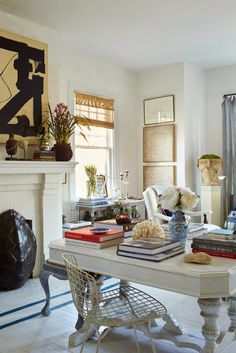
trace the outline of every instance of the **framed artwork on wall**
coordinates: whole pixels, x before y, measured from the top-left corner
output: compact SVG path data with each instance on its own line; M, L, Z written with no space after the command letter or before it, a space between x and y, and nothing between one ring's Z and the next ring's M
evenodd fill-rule
M175 159L175 124L167 124L165 125L160 125L145 127L143 129L143 163L162 162L173 162Z
M175 166L144 166L143 169L143 190L145 190L148 186L155 185L166 185L166 186L170 185L175 184Z
M6 142L9 134L17 135L23 137L28 143L33 144L37 143L37 139L36 135L46 118L48 109L48 51L47 44L28 38L20 36L16 34L0 31L0 58L1 56L0 66L0 143Z
M174 95L168 95L170 96L165 96L153 98L145 99L144 102L144 125L145 125L174 122L175 118L174 117Z

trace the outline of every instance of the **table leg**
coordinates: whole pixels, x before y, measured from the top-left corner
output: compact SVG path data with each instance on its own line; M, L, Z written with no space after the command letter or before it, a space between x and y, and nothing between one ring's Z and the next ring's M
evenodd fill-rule
M201 298L197 300L201 310L201 315L204 319L204 324L202 328L202 335L204 336L205 340L205 345L202 352L205 353L214 353L216 348L216 342L218 337L220 333L217 323L217 320L219 316L219 312L222 305L222 301L221 298L217 298L201 299Z
M65 267L50 263L46 261L43 265L43 267L42 271L40 275L40 282L45 293L46 298L46 302L42 310L41 309L41 314L44 316L49 316L50 314L50 300L51 298L49 284L49 276L51 275L61 280L67 280L68 278L67 273Z
M235 332L235 336L236 334L236 296L232 296L228 298L229 302L228 313L228 315L231 321L231 326L230 324L229 331L231 332Z

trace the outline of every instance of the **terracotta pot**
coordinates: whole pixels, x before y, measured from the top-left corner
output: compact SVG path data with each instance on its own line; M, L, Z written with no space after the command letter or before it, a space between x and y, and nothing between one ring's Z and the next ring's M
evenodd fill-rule
M56 161L70 161L73 155L72 148L71 150L71 145L68 143L57 143L55 144L54 145L55 154L56 158Z

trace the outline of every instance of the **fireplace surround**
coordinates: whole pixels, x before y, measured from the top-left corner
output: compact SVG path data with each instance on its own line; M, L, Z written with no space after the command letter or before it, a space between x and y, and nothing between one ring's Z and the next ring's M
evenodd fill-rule
M32 220L33 230L36 237L37 245L36 261L33 273L33 277L37 277L40 273L44 259L48 257L48 246L49 242L62 237L62 185L65 179L65 173L74 173L76 162L65 162L9 161L0 161L0 213L10 209L15 209L24 216L24 218Z

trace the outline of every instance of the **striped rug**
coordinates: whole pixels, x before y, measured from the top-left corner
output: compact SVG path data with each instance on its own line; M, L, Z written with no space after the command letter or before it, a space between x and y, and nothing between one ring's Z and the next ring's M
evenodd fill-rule
M39 282L36 287L31 285L30 280L25 284L25 286L14 291L0 292L0 329L2 329L19 324L20 323L41 315L41 311L45 303L45 295L43 290ZM64 306L73 305L72 297L71 296L71 292L69 288L68 281L60 281L64 285L56 288L52 284L52 288L50 288L51 295L50 310L53 311L58 309ZM118 286L120 281L107 276L103 280L103 285L100 290L104 291L109 290ZM16 293L15 297L19 298L17 305L14 301L14 292ZM19 295L21 290L23 295Z

